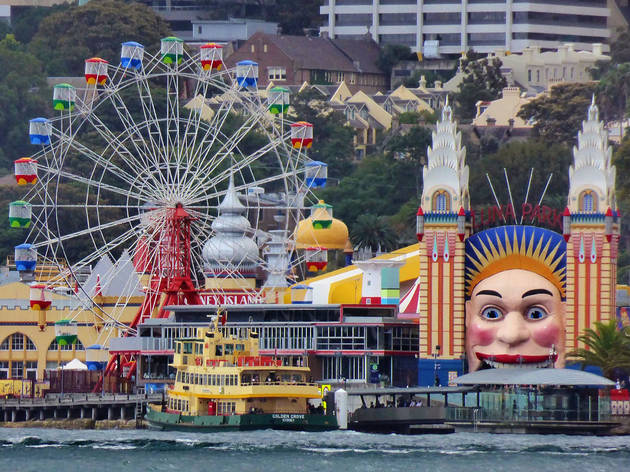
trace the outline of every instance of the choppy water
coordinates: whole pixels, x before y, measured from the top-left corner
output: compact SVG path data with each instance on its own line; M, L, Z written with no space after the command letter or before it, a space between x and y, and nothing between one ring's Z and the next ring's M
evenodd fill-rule
M553 471L590 472L627 470L630 466L630 437L610 437L465 434L408 436L394 435L378 435L341 431L322 433L303 433L268 431L201 434L188 434L142 430L138 431L74 431L47 429L0 429L0 471L116 472L131 471L177 471L182 472L255 471L272 472L295 471L324 472L375 471L484 472Z

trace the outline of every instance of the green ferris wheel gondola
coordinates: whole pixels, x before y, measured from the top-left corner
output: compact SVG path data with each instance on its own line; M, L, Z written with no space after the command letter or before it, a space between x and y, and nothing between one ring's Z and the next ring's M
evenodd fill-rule
M57 342L60 346L77 344L78 339L78 328L77 323L71 320L67 319L62 319L54 323L56 339Z

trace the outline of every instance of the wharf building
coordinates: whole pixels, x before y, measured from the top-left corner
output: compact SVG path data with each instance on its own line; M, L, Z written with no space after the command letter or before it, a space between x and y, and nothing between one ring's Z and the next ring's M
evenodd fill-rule
M604 0L550 1L494 0L325 0L319 11L324 17L324 24L320 29L321 34L333 38L357 38L369 35L379 44L399 44L408 46L422 58L433 58L458 55L471 49L483 53L489 53L499 48L512 52L522 52L528 47L535 46L545 49L554 49L566 42L574 43L577 49L589 49L592 43L608 43L616 23L614 19L624 18L615 2Z

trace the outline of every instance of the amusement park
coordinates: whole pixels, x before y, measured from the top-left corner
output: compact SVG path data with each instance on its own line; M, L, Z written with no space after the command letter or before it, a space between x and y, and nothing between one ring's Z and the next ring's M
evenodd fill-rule
M220 43L205 43L195 50L171 35L154 51L135 41L123 42L118 57L84 59L84 77L54 84L49 117L33 117L28 124L32 154L14 160L15 180L23 195L9 205L9 226L25 235L0 278L0 394L6 398L121 394L162 395L162 400L146 408L149 424L166 429L254 429L267 427L323 431L355 424L356 429L380 431L378 423L398 421L409 432L409 421L367 411L370 400L391 402L392 411L422 404L413 422L477 425L480 410L522 419L535 432L554 419L553 428L566 433L570 420L592 433L611 427L610 416L630 414L628 390L595 369L580 370L569 354L586 347L585 334L612 321L628 332L628 287L616 285L621 219L615 191L616 169L594 96L579 129L570 167L565 209L561 214L537 201L511 202L475 213L471 201L466 150L448 97L439 109L421 174L422 188L413 229L417 243L389 252L354 248L346 224L333 216L333 206L317 196L329 184L327 163L309 157L318 144L316 128L293 112L290 88L259 85L259 64L251 59L229 64ZM510 386L508 397L493 388Z

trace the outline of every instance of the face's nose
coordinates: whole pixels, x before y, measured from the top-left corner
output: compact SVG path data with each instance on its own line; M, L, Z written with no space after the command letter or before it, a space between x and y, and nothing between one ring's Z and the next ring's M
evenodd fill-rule
M529 339L530 333L526 322L520 312L515 311L509 312L501 322L501 325L497 332L497 336L498 340L510 346L517 345L526 341Z

